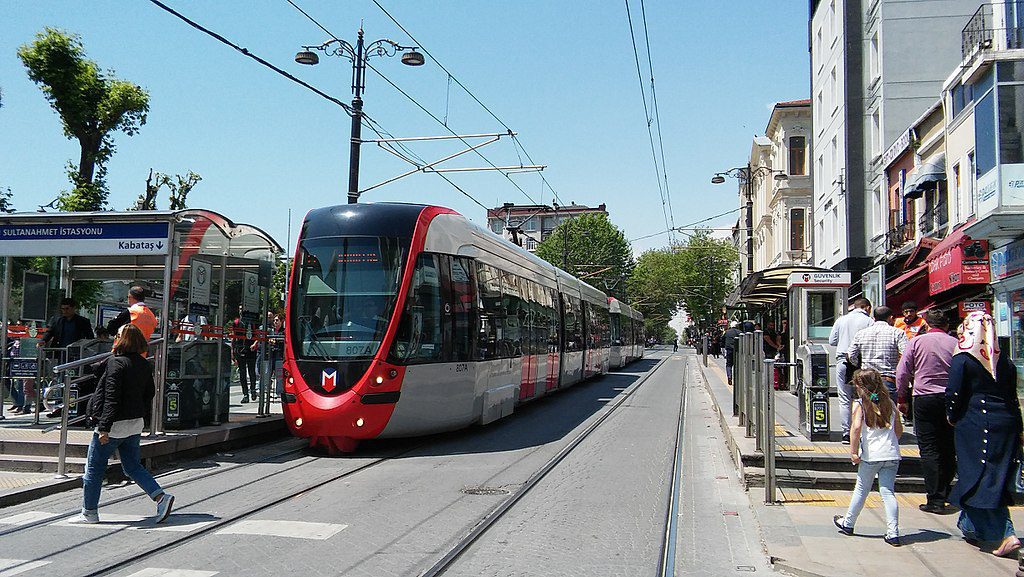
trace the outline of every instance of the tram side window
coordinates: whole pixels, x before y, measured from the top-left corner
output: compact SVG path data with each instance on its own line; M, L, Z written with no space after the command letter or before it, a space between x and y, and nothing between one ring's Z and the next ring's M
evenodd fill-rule
M401 320L393 349L393 356L401 362L409 364L436 362L443 361L442 310L441 272L439 268L437 255L424 253L420 255L417 261L404 314Z
M472 263L470 259L455 257L450 257L450 302L452 314L452 360L457 361L473 360L474 342L474 337L477 332L476 323L476 309L475 284Z
M499 355L504 358L521 356L522 352L523 325L525 320L525 313L522 295L521 279L514 274L502 271L502 297L505 314L503 326L504 332L499 338Z
M610 314L610 327L612 344L617 346L623 344L621 336L620 326L621 326L621 314Z
M559 299L558 294L555 290L544 288L543 290L546 295L547 305L546 311L548 318L548 322L546 340L547 345L545 350L549 353L556 353L560 350L559 333Z
M476 272L478 303L480 322L478 341L479 360L499 359L498 344L503 332L502 326L504 314L499 270L487 264L477 262Z
M611 344L610 321L610 315L608 310L598 305L592 305L595 314L598 340L599 347L607 347Z
M582 341L583 337L582 328L583 318L581 317L580 300L568 295L563 295L565 309L564 312L565 352L573 352L583 350L583 345Z

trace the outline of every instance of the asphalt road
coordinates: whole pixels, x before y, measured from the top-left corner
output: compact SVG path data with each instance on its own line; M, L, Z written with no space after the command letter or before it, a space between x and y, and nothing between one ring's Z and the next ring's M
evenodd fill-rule
M177 499L174 513L165 525L152 526L153 504L131 485L104 489L103 502L121 500L100 508L100 526L68 526L57 516L73 512L79 506L79 490L0 510L0 577L60 574L64 577L104 574L138 577L189 577L285 575L418 575L430 567L582 431L609 411L618 397L648 375L632 395L452 563L445 575L656 575L661 559L682 395L687 394L676 564L677 575L726 575L768 571L751 518L703 390L685 355L657 352L631 366L524 407L509 419L484 427L421 439L366 443L354 457L326 458L301 451L301 441L291 440L194 463L160 477Z

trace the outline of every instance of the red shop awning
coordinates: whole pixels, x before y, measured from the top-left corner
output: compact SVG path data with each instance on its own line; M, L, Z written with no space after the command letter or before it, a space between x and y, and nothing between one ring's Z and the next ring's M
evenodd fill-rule
M923 263L898 276L886 283L886 305L898 310L904 302L913 301L921 310L932 305L928 290L928 263Z
M990 280L988 241L972 239L962 229L973 221L972 219L953 231L932 250L927 260L928 268L928 287L930 295L936 295L960 285L988 284Z

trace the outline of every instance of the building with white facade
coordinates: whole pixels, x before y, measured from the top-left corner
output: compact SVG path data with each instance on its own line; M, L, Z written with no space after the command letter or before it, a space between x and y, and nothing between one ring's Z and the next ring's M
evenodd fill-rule
M534 205L518 205L507 203L487 211L487 226L492 232L504 236L530 252L535 252L537 245L545 240L558 225L567 220L584 214L593 213L608 215L606 204L602 203L596 207L580 205L573 202L569 205L560 206Z
M982 0L933 0L925 2L908 2L900 0L812 0L810 28L811 98L812 103L811 170L813 185L813 265L858 273L872 265L874 249L889 231L882 210L887 194L882 155L935 100L950 69L961 61L960 33Z
M751 184L753 193L754 255L755 271L783 266L810 264L810 239L806 233L806 225L810 220L812 200L808 163L807 144L811 128L811 104L809 100L776 103L763 136L755 137L752 144L750 160L751 171L756 175ZM769 174L785 174L786 178L772 178Z

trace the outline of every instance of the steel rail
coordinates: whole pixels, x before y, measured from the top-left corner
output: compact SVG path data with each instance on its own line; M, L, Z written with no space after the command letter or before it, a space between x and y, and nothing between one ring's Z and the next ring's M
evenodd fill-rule
M680 399L678 425L676 436L669 500L666 517L666 528L662 548L662 555L659 565L658 575L662 577L673 577L675 573L675 567L679 501L680 481L682 473L684 428L686 403L688 392L687 374L690 368L689 361L684 362L682 389Z
M184 485L193 482L209 478L217 475L250 467L256 465L266 463L284 456L304 451L306 446L265 457L258 460L227 467L220 468L162 485L162 488L167 489ZM16 526L6 530L0 531L0 537L10 534L69 518L79 513L79 509L71 512L60 514L30 523ZM143 494L132 494L110 499L99 504L100 508L147 496ZM186 467L159 473L153 476L159 479L173 474L187 472Z
M584 440L591 434L662 367L672 356L668 355L620 396L610 408L566 445L536 472L511 496L481 518L474 527L443 556L424 572L419 577L434 577L444 574L461 555L515 505L542 479L559 464Z

